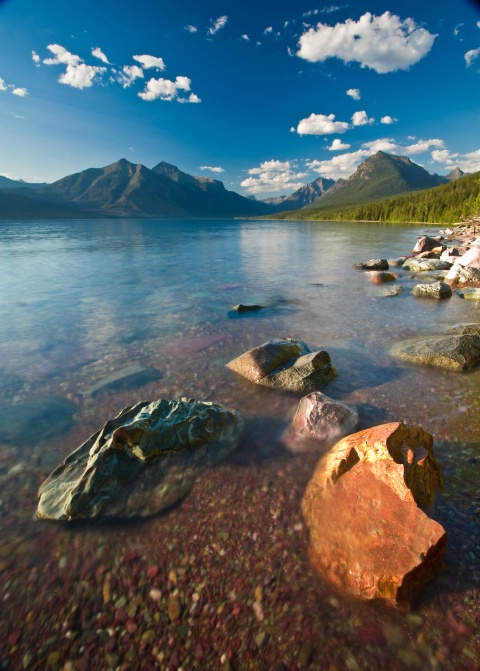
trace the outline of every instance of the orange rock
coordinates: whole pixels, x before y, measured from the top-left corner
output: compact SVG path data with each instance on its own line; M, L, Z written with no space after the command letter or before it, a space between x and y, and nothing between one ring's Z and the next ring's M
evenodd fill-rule
M302 511L310 531L309 557L313 568L337 590L362 599L381 599L400 607L408 606L424 583L441 567L446 541L444 528L426 515L418 506L431 504L436 490L441 484L440 466L433 456L432 436L418 427L409 427L397 422L374 427L348 436L336 444L319 462L302 500Z

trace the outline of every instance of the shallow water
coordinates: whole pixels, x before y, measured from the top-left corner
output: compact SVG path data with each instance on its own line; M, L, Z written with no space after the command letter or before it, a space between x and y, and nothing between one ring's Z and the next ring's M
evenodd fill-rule
M438 333L457 322L480 322L480 304L458 296L439 302L412 298L410 290L418 280L399 270L403 294L385 297L392 285L375 286L352 264L374 258L393 258L409 253L423 229L403 226L322 222L100 220L37 223L5 222L0 225L0 419L4 431L0 444L0 567L2 571L0 637L8 646L0 655L0 669L91 668L230 669L478 669L480 665L480 533L480 435L478 390L480 369L463 375L433 369L412 367L390 358L389 347L408 337ZM302 338L312 349L327 348L340 376L323 391L358 408L361 428L396 420L419 424L432 433L447 483L432 512L450 534L445 571L426 588L411 614L403 615L379 606L356 604L333 593L310 571L306 555L307 539L299 508L301 496L323 446L305 454L291 453L283 438L299 398L257 387L234 376L224 364L250 347L282 335ZM220 402L240 410L247 418L247 434L235 455L203 476L183 503L166 515L137 524L96 525L67 528L33 520L38 486L58 462L125 406L143 399L183 396ZM165 612L171 598L178 598L182 605L181 622L171 623ZM229 312L238 303L264 305L266 309L238 316ZM133 365L156 374L119 380ZM261 587L264 620L252 609ZM130 650L142 650L139 660L126 656Z

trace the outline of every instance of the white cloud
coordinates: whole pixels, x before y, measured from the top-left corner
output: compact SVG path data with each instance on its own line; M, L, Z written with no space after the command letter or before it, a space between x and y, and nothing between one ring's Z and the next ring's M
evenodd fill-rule
M388 125L396 123L399 120L388 115L385 116L381 117L380 122L380 123Z
M6 91L7 89L7 87L3 78L0 78L0 90Z
M361 110L363 111L358 111L353 114L351 119L353 126L357 126L370 125L374 123L375 119L373 118L369 118L365 110Z
M346 91L346 94L351 97L355 100L360 100L361 97L359 89L355 88L351 88Z
M454 36L457 36L459 33L460 32L460 28L463 27L464 23L458 23L454 28L453 32Z
M304 186L305 182L301 180L307 176L308 172L294 172L292 163L288 161L284 162L276 160L262 162L259 167L247 170L250 175L255 175L255 177L249 177L241 182L241 186L246 189L249 193L278 192L285 192L294 191Z
M66 71L58 78L60 83L81 89L93 86L95 79L103 74L107 69L102 67L86 65L78 55L73 54L60 45L56 44L47 45L48 50L55 56L43 60L43 64L50 65L62 64L67 66Z
M436 162L443 163L446 169L450 170L455 167L458 167L466 173L471 173L480 171L480 149L475 150L462 155L458 153L452 153L447 149L442 150L435 150L431 152L432 157Z
M241 39L246 40L244 41L249 41L250 39L248 35L247 34L243 34L241 37Z
M466 63L467 67L468 67L479 57L480 53L480 46L479 48L470 50L466 52L464 56Z
M213 36L215 34L222 28L227 24L228 18L227 16L222 16L220 17L214 21L212 19L212 25L208 30L208 34Z
M191 103L193 104L202 102L201 101L201 100L196 94L192 92L187 98L177 98L178 103Z
M138 93L139 97L146 101L151 101L159 99L166 101L172 101L176 99L186 102L200 102L197 96L193 93L194 99L186 98L178 99L179 91L190 91L191 80L183 76L177 76L175 82L163 78L157 79L151 78L147 83L143 92Z
M444 149L440 150L434 150L430 153L432 157L435 161L445 163L453 159L454 156L458 156L458 154L452 155L448 149Z
M28 93L27 89L22 87L23 88L18 87L14 87L11 92L12 92L13 95L16 95L22 97L24 97L29 94Z
M156 57L149 55L134 55L133 59L140 63L144 69L149 69L154 68L163 71L166 67L164 62L161 57Z
M274 27L270 26L268 27L264 30L264 34L267 34L272 33L273 29L273 28Z
M340 139L337 138L332 141L332 145L326 148L330 151L337 151L349 149L351 145L347 143L343 143Z
M331 159L322 161L314 160L307 162L308 167L322 176L337 180L341 178L345 179L349 177L360 163L369 155L368 151L361 149L355 152L347 153L336 156Z
M340 59L346 63L357 62L363 67L368 67L379 73L384 73L407 69L426 55L431 49L436 36L419 26L410 18L403 20L387 11L379 17L367 12L357 21L348 18L345 23L337 23L334 27L319 22L316 28L311 28L300 37L298 56L310 62L316 62L335 57Z
M224 171L224 169L220 167L204 166L200 166L200 168L202 171L207 170L216 173L223 173Z
M99 47L96 47L91 50L92 55L100 60L106 64L110 64L107 57L106 56Z
M40 67L40 61L41 63L40 56L34 51L32 51L32 59L37 67Z
M195 33L197 32L197 28L195 26L191 25L187 25L186 27L185 25L185 30L191 33Z
M393 154L410 156L424 153L433 148L442 149L445 147L444 141L440 139L419 140L415 143L410 145L401 145L391 138L383 138L362 144L363 149L368 149L370 154L376 153L378 151L382 151Z
M347 122L339 121L335 121L335 114L326 115L313 113L307 118L300 120L297 127L297 133L301 135L317 135L339 133L343 133L351 127Z
M141 67L134 65L130 66L124 66L121 72L117 74L117 80L124 88L128 88L136 79L140 78L144 78L144 73Z

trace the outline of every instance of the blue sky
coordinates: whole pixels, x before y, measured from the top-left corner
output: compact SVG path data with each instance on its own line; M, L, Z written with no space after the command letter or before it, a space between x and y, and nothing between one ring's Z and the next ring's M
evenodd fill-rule
M478 5L467 0L426 2L365 0L337 4L300 0L255 1L139 0L134 3L121 0L0 0L0 174L28 181L52 181L87 168L104 166L123 158L152 167L162 159L191 174L218 177L231 190L260 197L289 193L320 176L336 179L349 176L360 162L380 149L398 155L406 155L430 171L445 174L456 164L469 173L480 169L480 11Z

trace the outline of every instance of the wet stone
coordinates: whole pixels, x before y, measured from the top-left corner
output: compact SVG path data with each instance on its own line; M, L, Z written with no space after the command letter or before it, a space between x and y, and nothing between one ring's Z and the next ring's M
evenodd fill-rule
M163 376L157 369L150 367L143 367L139 362L134 362L102 379L89 389L88 393L92 396L104 391L135 388L159 379Z

